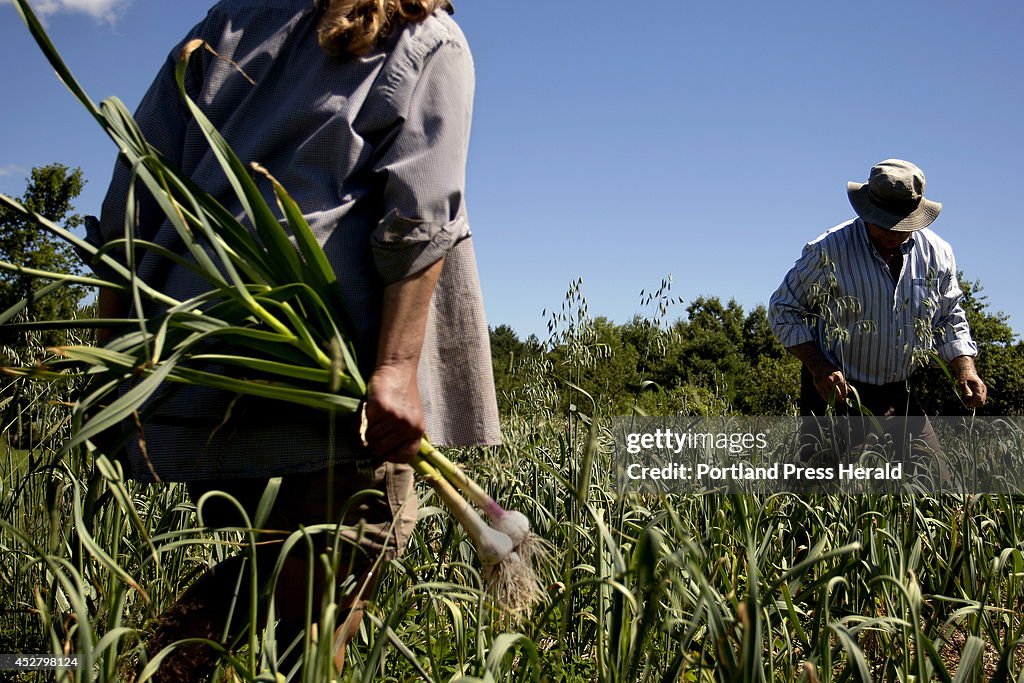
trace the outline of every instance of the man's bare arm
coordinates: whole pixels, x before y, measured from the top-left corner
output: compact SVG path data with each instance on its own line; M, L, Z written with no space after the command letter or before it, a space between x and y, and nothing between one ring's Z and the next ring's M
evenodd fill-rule
M841 370L827 359L815 342L807 342L787 348L787 350L800 360L810 373L818 392L824 400L828 401L834 395L837 400L845 400L849 394L850 390L849 384Z

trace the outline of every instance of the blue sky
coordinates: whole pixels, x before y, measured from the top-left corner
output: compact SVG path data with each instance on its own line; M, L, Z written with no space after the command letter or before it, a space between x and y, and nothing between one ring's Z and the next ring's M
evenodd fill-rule
M993 309L1006 312L1017 332L1024 331L1024 226L1013 198L1024 191L1024 146L1019 128L1024 96L1019 80L1024 62L1024 4L1010 0L967 3L945 0L849 3L810 1L709 3L580 1L513 4L460 0L456 16L473 46L478 82L467 194L489 319L546 338L542 309L558 308L570 282L580 276L591 312L622 322L641 310L639 292L673 275L673 293L688 300L702 294L736 299L747 308L765 303L807 240L853 215L844 191L847 180L864 181L870 165L889 156L913 160L928 174L927 196L945 204L934 229L954 245L959 267L972 279L981 278ZM52 75L11 7L0 7L0 49L5 97L0 132L0 192L20 194L30 167L56 161L83 168L89 183L77 206L82 213L97 213L114 158L113 147ZM95 100L115 93L133 108L168 51L210 6L199 0L44 0L49 31L68 63Z

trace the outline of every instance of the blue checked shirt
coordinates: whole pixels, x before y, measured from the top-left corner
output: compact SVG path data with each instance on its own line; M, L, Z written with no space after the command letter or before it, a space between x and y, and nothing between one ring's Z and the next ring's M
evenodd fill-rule
M886 264L871 243L864 222L859 218L832 228L808 244L769 302L769 321L778 338L786 348L815 341L825 356L852 381L868 384L884 384L906 380L915 368L927 363L933 350L946 363L961 355L976 355L977 351L963 309L954 256L950 245L928 229L917 231L901 246L904 258L899 278L895 281Z
M417 378L429 435L436 445L466 445L501 443L486 323L464 195L465 176L475 78L471 53L461 30L444 10L395 32L379 48L362 57L329 57L316 43L317 16L312 0L221 0L172 52L135 113L138 125L151 144L235 215L243 216L241 205L197 124L188 115L173 76L181 45L191 38L204 38L224 59L197 50L185 81L190 93L244 162L258 161L284 185L301 208L335 271L353 323L355 345L367 377L375 358L384 287L445 259L430 308ZM144 431L147 453L134 438L130 446L135 478L147 479L150 463L162 479L184 481L229 477L263 477L320 470L329 462L366 457L353 428L330 433L327 414L189 387L168 400ZM208 291L209 285L186 268L148 252L138 262L139 277L181 301ZM88 221L87 238L98 246L123 236L131 169L118 163L99 220ZM149 195L140 191L138 236L185 255L179 236ZM269 182L260 183L270 206L277 206Z

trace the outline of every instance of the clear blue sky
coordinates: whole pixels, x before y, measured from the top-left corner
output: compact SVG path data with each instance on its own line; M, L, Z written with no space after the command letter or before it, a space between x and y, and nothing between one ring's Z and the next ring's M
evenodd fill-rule
M1016 198L1024 194L1024 147L1021 133L1024 6L1019 0L870 2L766 2L692 3L658 0L639 3L567 0L529 3L459 0L456 17L471 40L477 69L477 94L469 174L469 203L489 319L546 338L542 309L559 306L569 282L581 276L591 312L622 322L641 310L638 295L671 273L674 293L689 300L700 294L737 299L746 309L766 301L807 240L853 215L844 191L847 180L864 181L872 163L891 156L915 161L928 175L927 196L945 204L934 229L954 245L959 267L972 279L981 278L993 309L1007 313L1016 331L1024 331L1024 227ZM56 161L83 168L89 183L77 207L84 213L97 213L114 157L111 145L51 74L11 7L0 7L0 59L4 97L0 143L0 192L19 195L30 167ZM205 12L210 3L198 0L39 0L55 43L95 100L115 93L133 108L169 49Z

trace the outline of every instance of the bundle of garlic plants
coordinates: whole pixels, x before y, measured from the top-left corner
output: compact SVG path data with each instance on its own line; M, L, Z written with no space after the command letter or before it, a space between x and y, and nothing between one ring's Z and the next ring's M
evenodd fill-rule
M366 391L344 316L345 305L333 270L299 208L281 185L255 162L246 167L185 90L184 81L189 60L198 49L213 50L202 41L192 41L183 48L175 74L181 96L210 145L245 213L241 221L174 168L147 142L124 104L112 96L97 106L75 80L25 0L13 2L59 78L114 141L137 182L147 189L179 236L189 256L173 252L135 236L136 214L131 194L126 207L124 237L98 248L2 194L0 204L71 244L114 277L102 278L25 269L16 264L0 263L0 268L21 272L48 283L0 316L0 324L7 324L37 299L70 284L84 284L130 297L136 311L154 309L160 313L133 321L102 320L42 321L9 325L22 328L115 326L123 331L102 346L66 346L52 349L59 358L41 367L6 370L27 379L54 381L85 373L90 377L89 388L74 406L75 430L65 449L77 448L129 417L144 421L154 408L151 398L166 383L193 385L298 404L344 416L358 416ZM412 465L435 490L474 543L490 588L501 606L514 612L530 607L542 595L531 560L540 544L531 533L524 515L505 511L425 438ZM191 270L208 283L210 291L185 301L174 299L134 276L134 254L147 249ZM254 177L271 185L282 221L265 199ZM493 520L490 527L458 490L463 492ZM232 368L232 376L209 371L210 363ZM110 254L116 250L126 255L123 263Z

